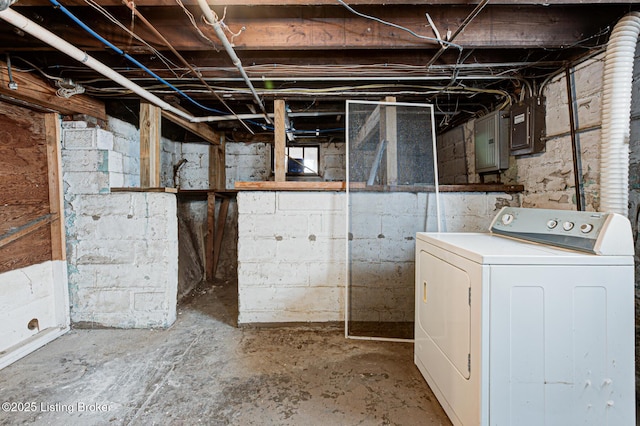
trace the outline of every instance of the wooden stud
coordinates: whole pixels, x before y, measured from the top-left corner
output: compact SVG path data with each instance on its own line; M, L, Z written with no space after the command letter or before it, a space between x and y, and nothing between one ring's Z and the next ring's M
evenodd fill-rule
M207 194L207 227L206 242L205 265L205 278L208 280L214 280L214 250L215 228L215 209L216 199L214 191Z
M224 190L226 186L226 173L225 150L225 136L221 134L219 144L210 146L209 151L209 188L218 190L219 191Z
M275 127L274 138L274 142L275 146L274 151L274 157L275 182L282 182L286 181L286 163L285 159L286 151L286 131L285 127L286 123L285 110L285 100L274 100L274 123Z
M45 134L47 149L47 162L48 176L49 198L49 212L57 218L51 221L51 238L52 260L66 260L66 251L64 217L63 211L64 207L62 185L61 151L60 147L61 137L61 127L58 114L54 113L44 114Z
M141 102L140 105L140 183L141 187L160 187L160 147L161 125L161 112L160 108L149 103Z
M223 198L221 203L220 208L216 222L215 238L213 252L212 278L215 277L216 272L221 250L228 210L230 199L225 197Z

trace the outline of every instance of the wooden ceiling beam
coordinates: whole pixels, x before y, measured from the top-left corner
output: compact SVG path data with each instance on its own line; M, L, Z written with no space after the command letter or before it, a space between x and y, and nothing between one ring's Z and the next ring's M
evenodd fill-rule
M64 115L83 114L103 120L107 118L104 102L82 95L74 95L68 98L60 97L56 95L56 89L46 81L29 73L12 70L12 76L13 80L17 85L17 89L13 90L9 88L10 79L6 62L0 62L0 95L50 110L58 112Z
M208 1L213 7L234 6L317 6L336 5L336 0L225 0L217 3ZM638 0L555 0L551 2L543 2L539 0L491 0L491 5L577 5L600 4L635 4ZM405 5L409 4L442 5L476 5L481 0L432 0L428 2L423 2L419 0L410 1L406 0L348 0L348 4L353 6L362 5ZM150 7L175 6L175 0L136 0L136 7ZM20 0L19 5L24 6L41 6L50 4L48 0ZM121 0L97 0L96 3L102 6L122 6ZM86 6L86 2L82 0L65 0L64 6ZM197 0L183 0L183 5L198 7Z
M338 5L334 7L228 7L224 23L233 31L244 30L232 40L236 50L277 50L362 49L431 49L440 46L433 41L425 40L393 27L355 15ZM466 48L560 48L576 44L608 25L619 15L619 8L603 6L503 6L491 4L457 37L456 42ZM375 6L359 7L363 12L409 29L420 35L434 37L425 15L427 11L442 35L457 30L473 6L406 5L402 7ZM181 10L174 7L155 7L143 11L146 17L164 37L170 40L174 48L180 51L212 51L216 47L201 38ZM105 50L102 45L63 19L49 15L47 19L47 28L57 34L63 34L67 41L85 50ZM106 19L95 19L91 23L93 29L104 35L114 44L134 54L147 52L146 47L133 45L129 35L117 29ZM34 45L32 40L19 41L13 32L0 31L0 45L18 52L22 47L32 49ZM151 44L161 47L160 41L141 27L135 31ZM212 29L198 20L200 29L215 43L219 44ZM577 19L577 13L585 14L590 19Z

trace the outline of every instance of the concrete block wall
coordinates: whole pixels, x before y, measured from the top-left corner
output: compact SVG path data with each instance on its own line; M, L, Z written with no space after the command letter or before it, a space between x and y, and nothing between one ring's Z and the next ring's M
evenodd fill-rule
M162 186L186 189L205 189L209 188L209 143L180 143L162 137L161 142L161 180ZM182 160L187 160L185 161L174 174L174 168Z
M178 268L178 251L176 201L174 194L129 192L123 193L84 195L76 197L66 208L71 226L68 232L69 249L68 264L72 321L84 325L129 328L167 327L175 321L176 315Z
M320 143L320 170L324 181L344 181L346 178L346 143Z
M271 164L271 144L265 143L238 143L226 142L226 189L233 189L236 181L266 181L272 179ZM318 144L320 149L320 173L323 181L344 181L346 176L346 145L342 143L330 143L324 142Z
M178 253L176 201L174 194L154 193L110 193L111 188L140 184L132 176L139 176L139 137L135 127L111 118L113 129L105 130L83 121L64 122L62 133L62 158L69 281L72 322L94 326L123 327L168 327L175 319Z
M239 143L227 142L225 146L226 189L234 189L235 181L264 181L269 180L271 173L271 145L266 143Z
M345 218L343 194L332 192L271 192L240 192L237 199L238 215L238 265L239 323L304 322L337 321L342 320L343 290L345 275Z
M239 192L238 198L238 261L239 323L318 322L344 320L344 288L346 280L346 194L341 192L271 192ZM352 238L353 270L361 282L370 281L367 287L358 284L355 289L356 301L353 307L359 321L411 321L413 317L413 268L416 226L421 230L436 230L435 204L431 195L408 193L352 193L356 202L352 209ZM504 205L520 205L518 196L496 193L442 193L443 228L449 231L485 231L499 208Z

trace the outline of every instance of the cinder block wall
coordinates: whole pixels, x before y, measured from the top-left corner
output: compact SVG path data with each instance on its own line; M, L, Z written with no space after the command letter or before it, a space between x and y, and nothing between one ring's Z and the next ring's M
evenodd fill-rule
M238 197L238 265L239 323L315 322L342 321L344 317L344 292L346 268L346 194L339 192L274 192L239 192ZM427 204L427 194L397 193L357 193L357 205L352 212L352 238L358 241L359 253L355 253L356 268L362 267L371 273L374 284L369 291L362 291L361 316L361 321L410 321L413 317L413 270L415 238L414 223L426 224L428 230L435 230L435 204L431 201ZM484 231L499 208L505 205L520 205L518 195L492 193L442 193L443 228L449 231ZM427 223L427 207L430 212Z
M175 321L176 315L178 268L178 251L176 201L174 194L129 192L131 193L93 194L78 195L66 206L72 226L68 231L68 241L72 248L68 258L68 265L72 322L88 326L96 325L125 328L167 327Z
M234 189L235 181L266 181L272 179L271 150L271 144L261 143L246 143L226 142L226 189ZM320 173L323 181L341 181L345 180L346 148L345 143L330 143L324 142L318 144L320 149Z
M62 134L62 151L68 266L72 322L92 326L125 327L167 327L175 321L178 260L176 195L160 193L110 193L110 188L136 183L139 172L139 147L139 143L130 125L114 120L114 132L90 126L86 121L64 122Z

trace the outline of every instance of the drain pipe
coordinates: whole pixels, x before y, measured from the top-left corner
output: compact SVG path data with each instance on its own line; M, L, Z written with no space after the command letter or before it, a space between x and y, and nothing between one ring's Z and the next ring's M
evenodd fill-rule
M217 36L220 40L233 63L236 67L250 90L256 102L268 123L273 124L269 117L261 98L260 98L251 81L246 73L239 58L225 35L217 18L205 0L198 0L198 3L207 21L213 28Z
M616 25L613 30L608 43L605 56L602 111L601 148L600 170L601 174L601 190L600 211L607 212L614 212L628 217L629 167L629 150L631 95L632 91L634 58L640 30L640 12L631 12L623 17Z
M149 92L135 83L128 79L64 40L10 8L0 11L0 18L58 50L73 58L140 96L158 107L193 122L193 116L178 109Z

